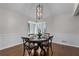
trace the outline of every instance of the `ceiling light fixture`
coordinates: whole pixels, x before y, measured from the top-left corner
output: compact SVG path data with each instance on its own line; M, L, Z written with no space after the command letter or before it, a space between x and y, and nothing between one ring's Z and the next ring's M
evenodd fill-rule
M39 4L36 6L36 20L40 20L43 16L43 6Z

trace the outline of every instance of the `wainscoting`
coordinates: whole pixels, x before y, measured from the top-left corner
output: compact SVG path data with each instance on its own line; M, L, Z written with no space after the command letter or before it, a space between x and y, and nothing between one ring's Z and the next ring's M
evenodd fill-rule
M53 48L53 55L56 56L79 56L79 48L68 46L55 43L52 44ZM17 45L13 47L1 50L0 51L0 56L22 56L23 48L22 44L18 44L20 45ZM50 52L51 52L51 51L50 50Z

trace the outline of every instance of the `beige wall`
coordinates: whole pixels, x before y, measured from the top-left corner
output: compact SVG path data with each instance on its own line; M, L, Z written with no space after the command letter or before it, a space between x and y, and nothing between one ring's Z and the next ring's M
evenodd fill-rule
M27 16L25 16L19 13L13 11L7 10L2 9L2 11L0 8L0 34L4 34L13 33L21 33L25 32L27 28L26 29L27 25L27 20L28 20Z
M23 15L23 14L15 12L10 10L0 9L0 49L2 49L18 44L22 42L22 41L21 37L24 36L26 36L27 32L27 21L29 20L28 17Z
M21 36L26 36L27 34L27 21L30 20L35 20L31 18L20 13L19 13L12 11L8 10L0 9L0 49L3 49L14 45L18 44L22 42ZM79 16L74 16L64 15L53 17L51 14L51 16L45 19L42 20L45 21L46 21L48 25L47 32L48 32L55 35L55 36L54 40L57 41L63 41L63 40L68 42L74 44L78 45L79 43Z
M53 35L54 35L53 41L55 42L67 44L72 46L76 45L74 46L79 47L79 16L72 16L66 15L63 15L54 17L53 16L45 19L47 21L48 25L47 31Z
M79 16L74 16L62 15L63 16L51 17L47 19L44 19L47 21L48 25L48 32L51 32L52 34L55 33L63 33L74 34L78 34L79 36Z

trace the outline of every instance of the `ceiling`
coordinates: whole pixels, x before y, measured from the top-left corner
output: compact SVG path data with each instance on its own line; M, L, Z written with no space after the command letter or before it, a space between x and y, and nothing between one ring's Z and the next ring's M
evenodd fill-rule
M45 3L41 4L43 5L43 17L46 18L50 16L55 16L68 15L73 15L74 5L74 3ZM34 15L36 15L35 11L36 13L36 5L39 5L36 3L0 3L0 9L4 9L4 11L8 10L6 11L12 11L26 16L33 18L37 17Z

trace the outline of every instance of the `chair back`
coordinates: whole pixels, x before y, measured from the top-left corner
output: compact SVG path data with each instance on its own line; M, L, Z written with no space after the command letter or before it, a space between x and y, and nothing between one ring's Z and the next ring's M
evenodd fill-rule
M48 41L49 39L49 43L53 43L52 42L54 36L49 36Z

